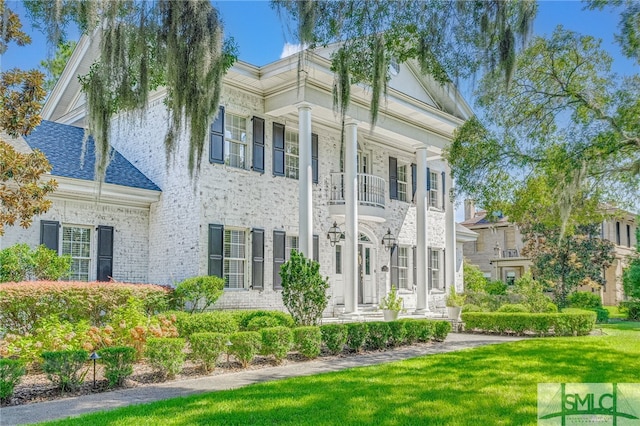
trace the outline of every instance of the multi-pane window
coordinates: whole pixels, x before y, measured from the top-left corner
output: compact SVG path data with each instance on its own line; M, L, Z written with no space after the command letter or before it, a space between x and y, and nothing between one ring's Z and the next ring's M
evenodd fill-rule
M248 164L247 157L248 152L246 126L246 119L247 118L228 113L225 116L225 164L234 167L246 169Z
M234 289L240 289L245 288L246 247L246 235L244 230L224 229L224 270L225 288Z
M285 248L285 255L287 260L289 260L291 255L291 250L299 250L299 241L298 236L293 236L287 235L286 237Z
M399 288L404 289L409 289L408 251L408 247L404 247L400 246L398 249L398 280Z
M403 201L407 201L407 167L408 166L404 165L397 168L397 184L398 200Z
M336 268L335 273L338 274L342 274L342 246L340 245L336 245L335 248L336 264L335 262Z
M439 208L439 187L438 172L430 172L430 180L429 203L430 207Z
M430 260L431 280L431 285L433 289L438 289L442 288L441 283L440 250L431 250Z
M286 128L285 133L285 176L291 178L298 179L299 173L299 144L298 135L297 131L292 131Z
M74 281L89 281L89 275L91 260L91 228L64 226L62 240L62 254L71 256L72 260L71 267L71 272L68 279Z

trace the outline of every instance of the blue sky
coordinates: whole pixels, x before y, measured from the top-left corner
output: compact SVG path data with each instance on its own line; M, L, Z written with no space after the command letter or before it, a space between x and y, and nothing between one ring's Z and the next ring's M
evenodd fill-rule
M234 37L239 46L239 59L255 65L264 65L278 59L286 42L293 42L291 35L283 26L276 13L271 7L268 1L214 1L213 4L220 10L225 26L225 34ZM619 55L619 50L612 35L617 31L618 15L609 11L582 11L583 3L576 1L541 1L539 8L539 13L534 25L534 34L550 34L558 23L569 29L586 34L590 34L603 39L603 47L615 58L614 67L617 72L624 74L638 73L638 66ZM34 42L29 47L19 47L12 45L2 58L1 67L4 71L14 67L29 68L37 67L40 61L45 58L51 49L45 45L43 34L32 28L28 18L23 17L24 29L33 36ZM8 2L10 8L23 12L21 2L10 0Z

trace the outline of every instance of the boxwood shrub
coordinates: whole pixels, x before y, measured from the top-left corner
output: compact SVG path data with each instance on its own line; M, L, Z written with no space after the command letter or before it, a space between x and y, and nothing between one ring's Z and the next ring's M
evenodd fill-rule
M302 326L302 327L293 328L294 344L297 351L307 358L316 358L320 353L322 341L322 335L319 326Z
M264 328L261 330L262 344L261 353L264 355L273 355L277 363L281 362L287 355L293 344L293 334L290 328L282 326L278 326L270 328Z
M203 369L207 372L211 371L215 368L216 362L220 355L226 351L228 339L226 334L215 332L204 332L202 333L195 333L190 336L189 340L192 353L192 359L199 361Z
M327 324L320 326L322 336L322 340L327 349L331 354L335 355L342 352L347 341L347 330L344 324Z
M402 325L404 329L404 339L405 343L411 345L418 341L420 337L422 329L422 321L420 320L409 318L405 318L394 322Z
M461 314L466 330L502 334L513 334L520 335L525 333L543 336L551 334L558 336L577 335L586 335L592 330L595 324L596 316L595 312L575 309L566 309L561 313L537 313L471 312Z
M356 352L360 352L364 346L367 336L367 323L346 323L347 337L347 344L348 348Z
M249 364L260 351L262 340L261 334L253 331L242 331L233 333L229 337L229 339L232 344L227 351L234 356L242 365L245 369Z
M435 322L430 320L422 319L418 319L420 320L416 320L419 326L418 331L418 342L425 343L431 341L435 333Z
M289 314L279 311L257 310L247 310L245 311L234 311L233 314L239 326L240 330L245 331L249 330L249 324L255 317L267 317L275 319L278 323L270 322L268 326L279 326L294 327L294 323L293 318Z
M433 339L436 341L444 341L452 328L450 321L439 320L435 320L437 321L433 321L434 325L433 330L434 330Z
M185 348L185 339L181 338L148 338L145 354L149 363L155 371L159 373L162 377L171 379L182 370L185 359L184 346Z
M212 311L214 312L195 313L175 312L176 321L175 325L181 337L189 339L192 334L197 333L212 332L230 334L238 331L238 324L233 313L225 311Z
M387 323L389 327L389 334L388 345L395 347L401 345L405 343L405 337L406 333L405 328L405 324L399 321L392 321Z
M98 351L98 355L100 356L99 362L104 365L104 376L108 379L109 387L119 386L123 385L126 378L133 374L133 364L136 359L136 351L133 347L125 346L106 347Z
M88 360L88 355L87 351L81 350L65 350L63 351L46 351L41 354L43 360L42 369L46 374L48 379L63 391L72 391L76 389L81 385L88 370L80 371Z
M387 322L376 321L367 323L367 332L368 330L366 341L365 343L367 348L375 350L380 350L386 348L390 336L390 332L389 325Z
M4 402L9 400L13 394L15 386L18 384L21 378L25 373L25 368L24 363L20 360L0 358L0 402Z

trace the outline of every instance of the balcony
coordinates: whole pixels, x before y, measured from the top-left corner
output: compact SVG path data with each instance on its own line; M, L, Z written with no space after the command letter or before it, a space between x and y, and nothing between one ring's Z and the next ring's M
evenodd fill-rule
M385 193L386 183L385 179L373 175L357 173L358 213L359 219L377 222L385 222L385 217L384 211L385 207ZM337 217L345 217L345 185L344 173L331 173L331 181L329 205L330 214Z

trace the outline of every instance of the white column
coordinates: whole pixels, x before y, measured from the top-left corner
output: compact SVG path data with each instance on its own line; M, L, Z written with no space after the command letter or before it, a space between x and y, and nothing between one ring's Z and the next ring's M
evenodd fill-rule
M417 183L416 192L416 205L417 251L417 281L416 285L417 291L417 296L416 313L424 313L429 311L428 296L428 262L427 239L427 216L428 196L426 182L427 184L427 147L419 147L416 152L417 175L416 176Z
M345 260L344 291L345 313L357 313L358 309L358 255L357 251L358 247L358 192L357 175L357 122L350 120L345 123L345 142L346 146L344 170L345 202L345 247L346 255Z
M442 182L445 186L446 194L444 202L445 214L445 241L446 263L445 268L447 280L446 286L451 285L455 288L456 268L456 242L455 217L454 204L449 196L450 192L453 188L454 183L451 174L451 170L448 165L446 165L445 172L446 182ZM449 292L449 286L445 289Z
M312 147L311 124L311 106L307 103L298 104L299 126L299 250L306 258L312 258L313 254L313 228L312 215L313 211L312 200Z

